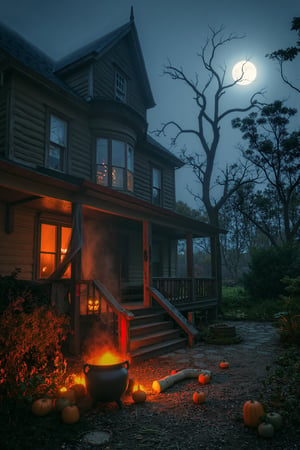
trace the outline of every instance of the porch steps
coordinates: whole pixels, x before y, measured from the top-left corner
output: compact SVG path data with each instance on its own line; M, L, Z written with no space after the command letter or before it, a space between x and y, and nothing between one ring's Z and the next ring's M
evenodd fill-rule
M173 351L180 348L184 348L187 344L187 337L183 337L181 334L181 330L175 326L174 322L162 311L161 311L156 308L134 308L130 310L135 314L135 318L131 321L130 328L130 354L133 360L146 359Z

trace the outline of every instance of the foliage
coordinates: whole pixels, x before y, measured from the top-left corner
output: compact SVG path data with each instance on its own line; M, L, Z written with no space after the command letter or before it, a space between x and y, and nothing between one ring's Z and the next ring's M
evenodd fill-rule
M268 407L270 411L274 410L280 412L284 418L286 422L300 425L300 355L299 350L295 347L291 347L282 354L276 362L276 365L267 368L269 375L263 382L263 386L264 388L262 394L263 401Z
M23 298L19 297L12 301L0 317L0 384L2 392L11 398L18 398L30 400L35 395L44 394L62 382L66 369L66 364L61 349L61 344L67 337L69 322L68 317L58 315L54 309L46 306L35 306L29 311L25 309L26 302ZM45 391L41 393L41 387Z
M244 275L243 280L243 284L245 289L252 298L269 299L273 299L285 293L285 287L283 279L286 276L294 277L298 275L300 271L300 259L299 244L295 243L275 247L271 247L263 249L257 249L252 251L250 257L249 272Z
M279 332L281 340L286 343L293 344L300 344L300 276L296 277L297 278L284 277L282 281L286 285L285 289L289 295L281 297L284 302L284 312L282 312L277 315L278 319L278 324Z
M285 63L293 61L297 56L300 52L300 17L294 17L292 21L292 25L291 29L297 32L299 40L296 43L296 45L285 49L280 49L271 53L266 55L270 59L277 61L279 65L281 77L283 81L296 91L296 92L300 93L300 88L291 82L287 77L285 73Z
M281 101L276 101L272 104L263 106L259 112L253 112L245 119L237 118L232 121L233 127L241 130L243 139L247 141L248 147L243 151L243 155L247 162L253 165L257 170L260 177L260 189L252 184L241 190L236 200L236 208L263 233L266 235L272 245L278 245L282 242L290 242L299 238L300 230L300 131L288 131L290 120L296 113L295 109L285 107Z

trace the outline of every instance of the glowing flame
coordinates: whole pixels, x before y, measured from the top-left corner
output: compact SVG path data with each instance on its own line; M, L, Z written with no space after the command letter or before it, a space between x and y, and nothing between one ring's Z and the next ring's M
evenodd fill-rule
M132 392L139 391L137 390L142 391L146 392L146 390L143 385L139 384L135 384L133 387Z
M96 365L111 365L120 363L124 362L124 358L123 358L116 353L113 352L109 350L108 350L100 356L95 357L88 361L89 364Z

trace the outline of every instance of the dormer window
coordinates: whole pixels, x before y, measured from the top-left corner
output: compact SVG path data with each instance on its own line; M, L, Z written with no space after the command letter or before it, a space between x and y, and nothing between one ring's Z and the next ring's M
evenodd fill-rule
M126 80L117 70L115 73L115 99L121 102L126 102L126 89L127 85Z

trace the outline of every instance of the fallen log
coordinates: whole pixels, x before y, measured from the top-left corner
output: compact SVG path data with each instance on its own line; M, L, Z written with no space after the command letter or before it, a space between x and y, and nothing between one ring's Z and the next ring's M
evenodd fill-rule
M152 391L155 393L159 393L164 391L171 386L179 381L180 381L187 378L198 378L201 372L202 373L209 374L207 375L211 376L211 371L207 370L195 369L188 368L180 371L173 375L169 375L159 380L157 380L153 381L152 386Z

